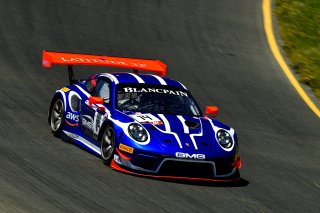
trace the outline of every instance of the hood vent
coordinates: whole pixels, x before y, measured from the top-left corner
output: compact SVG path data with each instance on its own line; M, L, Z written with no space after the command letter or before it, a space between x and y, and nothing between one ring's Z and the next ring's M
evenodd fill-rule
M192 129L196 129L200 128L200 124L196 122L186 120L185 122L186 126L187 126Z

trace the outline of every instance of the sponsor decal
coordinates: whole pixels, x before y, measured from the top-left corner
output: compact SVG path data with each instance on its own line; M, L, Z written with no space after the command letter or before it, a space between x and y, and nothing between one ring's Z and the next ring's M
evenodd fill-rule
M173 90L157 88L139 88L129 87L125 87L123 88L124 92L129 93L138 92L143 93L141 92L148 93L157 93L166 94L182 96L188 97L188 96L187 92L185 92L177 90Z
M104 116L97 112L95 112L94 117L93 119L90 115L83 115L82 118L82 125L92 131L93 131L93 135L96 139L98 135L98 134L104 120Z
M72 127L77 126L80 124L78 123L74 123L76 124L71 123L67 120L65 118L65 122L70 126L74 126Z
M133 154L134 148L131 147L120 143L119 148L119 149L128 153Z
M93 120L90 116L86 115L83 115L82 121L82 125L85 127L86 127L91 130L93 130Z
M151 123L153 125L162 125L163 124L160 120L158 121L152 121L148 123Z
M177 151L175 155L177 158L190 159L195 159L204 160L206 158L204 154L193 154L178 152Z
M76 126L80 125L78 124L79 120L79 115L69 112L67 112L65 122L70 126L74 126L72 127ZM77 123L73 123L67 120L68 119L75 122Z
M163 124L161 120L160 120L156 117L151 114L137 114L129 116L131 117L140 123L149 123L153 125L161 125Z
M66 118L73 121L78 122L79 122L79 115L69 112L67 112Z
M66 92L70 91L70 89L66 87L64 87L60 89L61 91Z
M147 64L140 63L134 62L129 62L129 63L124 61L116 60L110 60L106 58L98 58L100 59L92 58L83 58L79 57L75 58L69 58L61 57L61 60L65 62L84 62L95 63L99 63L97 64L103 63L107 65L125 65L134 66L138 68L143 68L147 67Z

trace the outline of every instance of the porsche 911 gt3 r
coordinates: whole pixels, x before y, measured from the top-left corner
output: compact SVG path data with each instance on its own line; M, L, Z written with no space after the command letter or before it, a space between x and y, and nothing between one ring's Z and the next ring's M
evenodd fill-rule
M206 107L206 115L203 114L193 97L184 85L179 82L163 77L166 72L166 66L161 61L78 54L60 53L43 51L42 65L47 68L55 64L68 65L70 84L56 91L50 106L48 120L53 133L62 138L71 140L86 149L100 156L106 164L117 170L128 173L151 177L213 181L233 181L238 180L240 176L238 170L241 166L241 160L238 154L238 146L237 137L234 129L212 118L217 114L217 107L211 106ZM78 81L73 78L73 65L104 66L133 69L134 73L104 73L92 75L86 80ZM156 74L138 74L138 70L152 72Z

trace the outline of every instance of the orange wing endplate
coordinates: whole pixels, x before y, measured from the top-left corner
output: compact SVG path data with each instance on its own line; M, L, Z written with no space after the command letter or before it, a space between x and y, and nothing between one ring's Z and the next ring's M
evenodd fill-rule
M154 72L157 75L161 76L165 76L166 72L166 65L159 60L136 59L130 58L113 57L81 54L61 53L57 52L53 52L43 51L42 64L43 67L50 68L53 64L66 65L74 65L97 66L107 66L112 67L132 69L137 70Z

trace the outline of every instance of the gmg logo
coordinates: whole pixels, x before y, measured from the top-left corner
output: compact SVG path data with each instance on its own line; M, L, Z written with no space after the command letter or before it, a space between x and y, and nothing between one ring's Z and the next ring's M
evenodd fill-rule
M176 156L177 158L192 159L198 159L203 160L205 159L205 155L203 154L191 154L179 152L176 152Z

